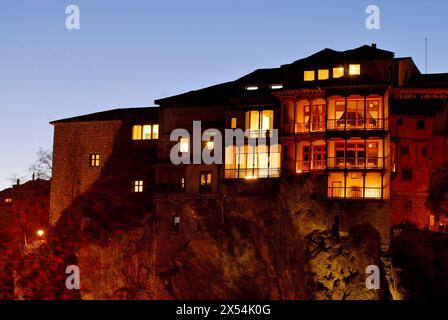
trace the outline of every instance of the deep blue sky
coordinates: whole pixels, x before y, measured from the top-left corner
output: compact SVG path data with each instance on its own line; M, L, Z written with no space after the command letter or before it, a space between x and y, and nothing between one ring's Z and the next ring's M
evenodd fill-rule
M234 79L258 68L278 66L302 58L326 47L341 50L375 42L381 48L396 52L398 56L412 56L420 69L424 72L424 37L429 36L429 72L448 72L448 28L447 24L448 0L411 1L393 0L319 0L307 1L217 0L163 1L141 0L0 0L0 135L1 139L0 168L0 189L8 185L7 178L14 174L25 174L39 147L51 147L53 131L48 121L117 107L152 106L154 99ZM81 31L69 31L65 29L65 8L71 4L79 5L81 12ZM372 3L381 8L381 31L370 31L365 28L365 8Z

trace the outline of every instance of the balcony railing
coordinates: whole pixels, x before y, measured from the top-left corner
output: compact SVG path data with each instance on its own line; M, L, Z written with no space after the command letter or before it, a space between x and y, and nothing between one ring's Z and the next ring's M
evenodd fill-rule
M282 133L285 134L291 135L304 133L325 132L326 128L325 126L325 122L297 123L290 122L292 123L286 123L282 125Z
M328 119L327 124L327 131L335 131L358 130L379 130L384 129L384 123L383 118L379 118L373 119L374 118L364 119L355 118L357 119L349 119L342 118L340 119Z
M300 173L303 172L318 171L327 169L326 168L326 160L315 160L311 161L295 161L297 162L292 161L288 162L285 164L285 168L287 171Z
M382 199L382 187L364 187L366 188L358 187L328 187L328 198L343 199Z
M273 130L248 130L246 131L247 135L247 138L272 138L273 136Z
M355 158L333 157L328 157L328 168L331 169L380 169L384 168L383 158L381 157L371 158L373 157L365 158Z
M251 180L261 178L278 178L280 175L280 168L242 168L238 169L225 169L224 175L225 179L242 179Z

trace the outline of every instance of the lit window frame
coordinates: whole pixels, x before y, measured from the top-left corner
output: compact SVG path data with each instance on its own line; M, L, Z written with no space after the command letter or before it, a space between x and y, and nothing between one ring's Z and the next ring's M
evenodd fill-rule
M283 89L283 84L271 84L270 87L271 90L278 90Z
M333 79L339 79L344 77L345 75L345 68L342 66L338 66L340 67L333 67L332 71L332 75Z
M98 153L93 153L89 155L89 166L92 168L96 168L100 167L100 154Z
M237 127L238 122L236 117L232 117L230 120L230 125L231 129L236 129Z
M132 192L135 193L143 193L144 191L144 181L142 180L135 180L133 181Z
M159 124L151 124L147 123L149 124L137 124L132 126L132 140L135 141L143 141L158 140L159 138ZM145 135L148 131L145 131L145 128L149 128L149 133L149 138L145 137Z
M328 80L330 77L330 70L328 69L318 69L318 80Z
M190 149L190 139L188 138L182 137L184 138L180 138L179 143L179 152L182 153L189 153Z
M257 85L249 85L245 87L245 90L248 91L255 91L259 90L259 86Z
M352 76L359 76L361 73L361 64L357 63L351 63L353 64L349 64L349 75Z
M199 192L202 193L208 193L212 192L213 180L213 175L212 171L201 171L199 177ZM205 175L205 180L203 180L203 178Z
M316 80L316 72L313 70L304 70L303 76L303 80L306 82L311 82Z

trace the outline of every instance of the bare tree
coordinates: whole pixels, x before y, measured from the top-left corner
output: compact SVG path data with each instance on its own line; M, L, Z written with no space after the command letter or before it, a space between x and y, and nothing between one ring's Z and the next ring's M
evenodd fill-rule
M35 163L31 164L28 170L31 175L35 174L34 175L34 177L38 179L48 180L51 178L52 172L52 150L48 149L40 148L37 153L37 157Z

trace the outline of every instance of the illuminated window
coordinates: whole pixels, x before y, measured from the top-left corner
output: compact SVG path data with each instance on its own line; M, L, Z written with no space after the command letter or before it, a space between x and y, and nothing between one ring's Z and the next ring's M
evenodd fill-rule
M181 138L180 143L180 152L183 153L188 153L189 151L189 138Z
M258 90L259 87L257 86L253 85L251 86L247 86L245 89L248 91L254 91Z
M315 71L304 71L304 81L314 81L315 79Z
M134 125L133 128L133 140L142 140L142 126L140 125Z
M90 167L99 167L100 165L100 155L98 154L90 154L90 161L89 163Z
M150 125L144 125L143 128L143 140L150 140L152 137L152 126Z
M158 139L159 137L159 126L158 124L154 124L152 128L152 139Z
M208 150L213 150L214 148L214 141L208 141L206 144L207 151Z
M185 177L181 177L180 180L180 185L182 190L186 189L185 188Z
M3 201L5 201L5 203L11 203L12 201L12 199L11 198L7 198Z
M157 124L152 125L146 124L148 125L134 125L132 131L132 139L135 140L145 140L158 139L159 137L159 125Z
M141 193L143 192L144 182L145 181L139 180L135 180L133 183L133 192L136 193Z
M231 129L236 129L237 127L237 118L233 117L232 119L231 117Z
M349 74L352 75L360 75L361 71L361 65L359 64L350 64L349 67Z
M246 112L246 129L251 131L266 130L272 130L273 128L273 122L274 114L273 110L264 110L262 111L250 111Z
M335 67L337 68L333 68L333 78L342 78L344 75L344 67Z
M281 145L274 145L269 147L265 145L259 145L255 146L245 145L239 147L234 145L226 147L225 158L225 179L243 179L274 178L279 178L281 166Z
M200 177L200 183L199 190L201 193L210 192L212 191L212 173L210 172L201 172Z
M274 84L269 87L273 90L283 89L281 88L283 88L283 85L281 84Z
M325 80L329 79L329 70L327 69L321 69L319 70L318 71L318 80Z

